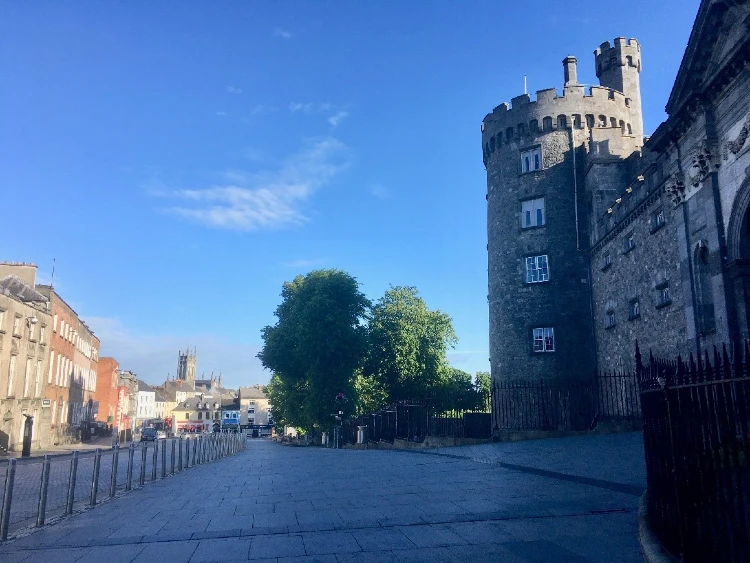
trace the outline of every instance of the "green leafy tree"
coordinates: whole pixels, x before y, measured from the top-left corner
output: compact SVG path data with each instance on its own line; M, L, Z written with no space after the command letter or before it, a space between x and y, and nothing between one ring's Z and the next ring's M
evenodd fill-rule
M388 400L423 397L437 391L450 377L451 371L446 358L447 350L455 345L457 340L450 316L440 311L430 311L415 287L391 287L373 307L368 329L369 348L364 368L364 375L375 380L385 388Z
M489 396L491 389L491 376L489 372L483 371L478 371L475 375L475 384L481 391Z
M387 404L388 400L388 395L387 390L382 382L373 377L365 377L360 370L355 376L353 383L358 399L356 410L356 415L368 414L377 410Z
M345 272L337 270L317 270L284 283L282 290L282 301L275 311L277 323L262 330L264 345L258 356L264 366L274 373L269 389L275 416L279 422L309 430L315 428L327 429L333 425L333 411L343 410L346 416L353 413L356 403L356 394L353 384L355 370L360 366L366 349L366 329L362 322L370 305L370 301L360 292L357 280ZM347 397L346 401L335 403L335 398L341 392Z

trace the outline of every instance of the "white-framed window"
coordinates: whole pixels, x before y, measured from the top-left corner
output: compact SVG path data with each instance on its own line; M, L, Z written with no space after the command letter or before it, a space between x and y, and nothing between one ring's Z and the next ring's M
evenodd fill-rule
M652 233L658 230L665 225L665 216L663 208L659 208L659 209L655 211L652 215L651 222L651 231Z
M526 173L542 169L541 168L541 150L540 146L532 149L526 150L521 152L521 167L522 173Z
M4 323L5 311L4 309L0 309L0 333L4 333L5 332L4 327Z
M549 272L547 255L540 255L538 256L532 256L526 257L526 283L537 283L549 281Z
M53 318L53 332L57 332L58 322L58 316L56 313Z
M623 253L627 253L631 251L635 248L636 244L634 234L632 231L626 235L624 239L624 244Z
M47 326L43 324L40 327L40 344L46 344L46 334Z
M26 363L26 367L25 371L23 393L23 397L28 397L29 387L30 382L33 376L31 372L32 372L32 360L29 358L27 358Z
M554 332L554 328L550 327L542 327L538 328L533 328L533 352L555 352Z
M666 306L672 303L672 302L669 284L668 282L662 282L656 289L657 293L657 303L656 307L661 308Z
M35 331L34 332L35 324L31 322L29 321L31 320L27 320L29 331L29 336L28 334L29 341L32 341L36 340L34 335Z
M538 198L536 199L528 200L521 202L521 228L527 228L541 226L545 224L545 211L544 198Z
M11 354L10 359L8 377L8 381L7 396L14 396L14 390L13 390L15 370L16 356Z
M48 374L48 379L47 383L51 385L52 384L53 372L54 361L55 355L54 351L50 351L50 360Z
M604 271L610 268L612 264L611 253L608 251L604 253L603 257L603 261L602 265L601 270Z
M632 320L640 316L640 304L638 298L630 299L629 306L629 320Z
M42 364L42 360L37 360L37 364L35 372L35 380L34 393L34 397L39 397L40 387L40 383L42 375L42 371L43 367Z
M13 329L13 335L16 336L20 336L21 334L21 317L19 316L14 316Z

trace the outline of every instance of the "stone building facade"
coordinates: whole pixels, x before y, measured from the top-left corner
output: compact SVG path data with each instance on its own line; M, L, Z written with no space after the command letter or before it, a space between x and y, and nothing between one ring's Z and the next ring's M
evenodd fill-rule
M35 289L36 267L32 264L17 264L1 263L0 268L0 451L20 451L22 447L25 421L29 416L33 417L32 438L32 450L49 446L50 410L45 398L44 381L49 369L49 357L51 317L47 298Z
M750 71L750 4L728 0L702 0L667 107L668 119L649 137L643 137L640 88L641 48L636 40L620 38L602 44L593 54L599 86L586 87L577 83L576 58L563 59L565 85L560 96L555 89L537 91L535 101L525 94L495 108L482 122L483 161L487 171L488 234L488 271L491 369L494 380L567 380L590 376L594 369L632 368L635 340L656 354L671 357L702 351L715 344L736 343L750 336Z

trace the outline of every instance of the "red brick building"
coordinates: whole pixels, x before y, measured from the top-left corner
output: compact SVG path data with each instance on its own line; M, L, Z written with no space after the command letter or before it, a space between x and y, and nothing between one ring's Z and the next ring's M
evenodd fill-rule
M93 395L93 399L98 402L98 411L95 419L110 425L116 425L118 420L118 409L119 403L118 384L119 364L114 358L108 357L98 359L96 389Z

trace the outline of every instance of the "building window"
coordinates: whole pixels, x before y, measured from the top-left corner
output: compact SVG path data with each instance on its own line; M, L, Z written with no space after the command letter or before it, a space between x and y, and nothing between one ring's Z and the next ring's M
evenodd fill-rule
M540 146L535 148L521 152L521 167L522 173L527 173L541 169L541 150Z
M40 330L40 344L46 344L46 329L47 329L46 325L41 325Z
M537 199L522 201L521 226L523 228L527 228L539 226L543 226L545 223L544 202L544 198L539 198Z
M605 324L605 329L610 329L616 326L616 315L614 310L610 309L611 310L606 311Z
M4 322L5 310L1 309L0 310L0 334L4 333L5 332L4 327Z
M7 396L11 397L15 396L13 387L14 383L16 356L11 354L10 359L8 377L8 381Z
M634 320L640 316L640 306L638 297L630 300L628 310L629 316L629 320Z
M19 316L14 316L13 331L13 336L21 336L21 317Z
M554 341L554 329L551 327L533 328L533 352L555 352Z
M651 233L655 232L661 228L665 225L665 220L664 209L660 208L652 214L651 221Z
M563 129L567 128L567 117L564 115L559 115L558 118L558 128Z
M593 114L587 114L585 115L586 125L589 129L594 128L595 122L595 118Z
M634 234L632 231L625 236L624 243L623 254L627 254L634 249L636 245L635 240Z
M537 283L549 281L549 272L547 255L541 255L539 256L534 256L526 257L526 283Z
M603 256L603 260L601 268L601 271L605 271L610 268L612 264L610 252L605 252Z
M23 393L23 397L28 397L29 389L29 385L32 379L32 359L27 358L26 362L26 366L24 380Z
M57 332L58 319L58 315L56 313L53 318L53 331L56 332Z
M37 363L35 373L34 397L39 397L40 386L40 382L42 375L42 360L37 360Z
M661 283L656 286L657 296L657 303L656 308L660 308L668 306L672 303L669 283L670 282L666 281Z
M552 117L548 116L543 118L543 129L544 131L548 131L552 130Z

